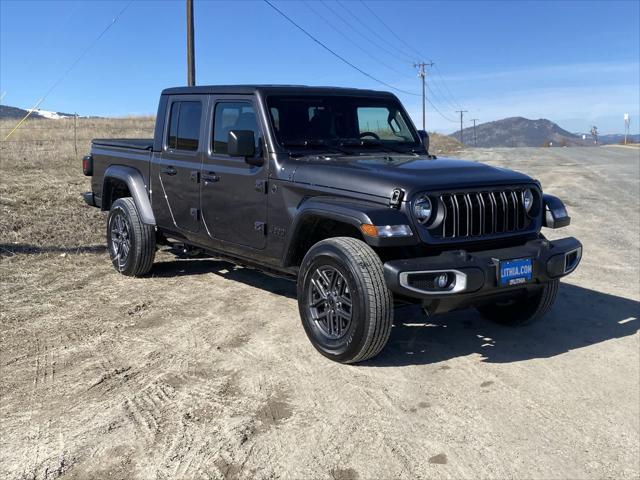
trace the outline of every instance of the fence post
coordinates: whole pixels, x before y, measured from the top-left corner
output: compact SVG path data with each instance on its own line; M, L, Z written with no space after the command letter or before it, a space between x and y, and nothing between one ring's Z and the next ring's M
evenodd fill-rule
M77 144L77 111L74 115L74 147L76 157L78 155Z

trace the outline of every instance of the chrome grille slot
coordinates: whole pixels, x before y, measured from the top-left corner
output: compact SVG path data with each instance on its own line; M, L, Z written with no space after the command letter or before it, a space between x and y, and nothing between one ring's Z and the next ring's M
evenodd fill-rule
M524 188L505 188L492 190L469 192L444 193L439 195L439 207L444 209L441 223L431 231L436 238L449 239L459 239L506 234L527 230L532 221L527 215L524 205Z

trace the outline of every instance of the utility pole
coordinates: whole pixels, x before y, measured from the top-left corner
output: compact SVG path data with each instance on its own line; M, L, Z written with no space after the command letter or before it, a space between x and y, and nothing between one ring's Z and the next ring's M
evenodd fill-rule
M624 143L626 146L627 142L627 138L629 133L630 125L630 117L629 113L624 113L624 123L625 127L624 136Z
M460 141L463 145L463 114L469 112L467 111L460 110L455 112L460 113Z
M477 143L476 126L476 122L479 120L475 118L473 120L472 118L473 126L473 133L474 143L474 147L477 147Z
M186 9L187 31L187 86L195 86L195 63L194 40L194 23L193 0L186 0Z
M425 67L428 66L430 67L434 65L433 62L426 63L422 62L420 63L414 64L414 68L418 68L418 77L420 77L422 81L422 130L426 131L426 72Z

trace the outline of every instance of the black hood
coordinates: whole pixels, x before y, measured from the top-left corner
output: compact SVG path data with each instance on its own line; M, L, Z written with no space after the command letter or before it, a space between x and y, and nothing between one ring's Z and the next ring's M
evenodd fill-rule
M451 189L463 189L468 187L510 185L534 183L528 175L471 161L442 158L434 159L424 156L402 155L379 156L349 156L327 157L309 156L297 160L292 180L294 182L368 194L388 198L394 188L400 188L406 191L406 198L410 198L416 193L426 191L439 191Z

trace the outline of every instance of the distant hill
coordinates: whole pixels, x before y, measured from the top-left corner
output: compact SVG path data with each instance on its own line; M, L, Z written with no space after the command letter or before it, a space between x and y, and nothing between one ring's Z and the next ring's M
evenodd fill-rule
M0 119L16 119L18 120L22 118L27 114L26 110L20 108L3 105L0 105Z
M29 111L21 108L4 105L0 105L0 120L5 119L14 119L18 120L23 118ZM39 119L53 119L74 118L73 114L36 109L28 118Z
M583 140L581 135L574 134L563 129L553 122L546 119L533 120L521 117L513 117L481 124L476 126L477 147L529 147L552 146L563 146L592 145L591 139ZM474 146L474 136L473 127L469 127L462 130L463 136L463 143L467 146ZM449 136L459 139L460 130Z

